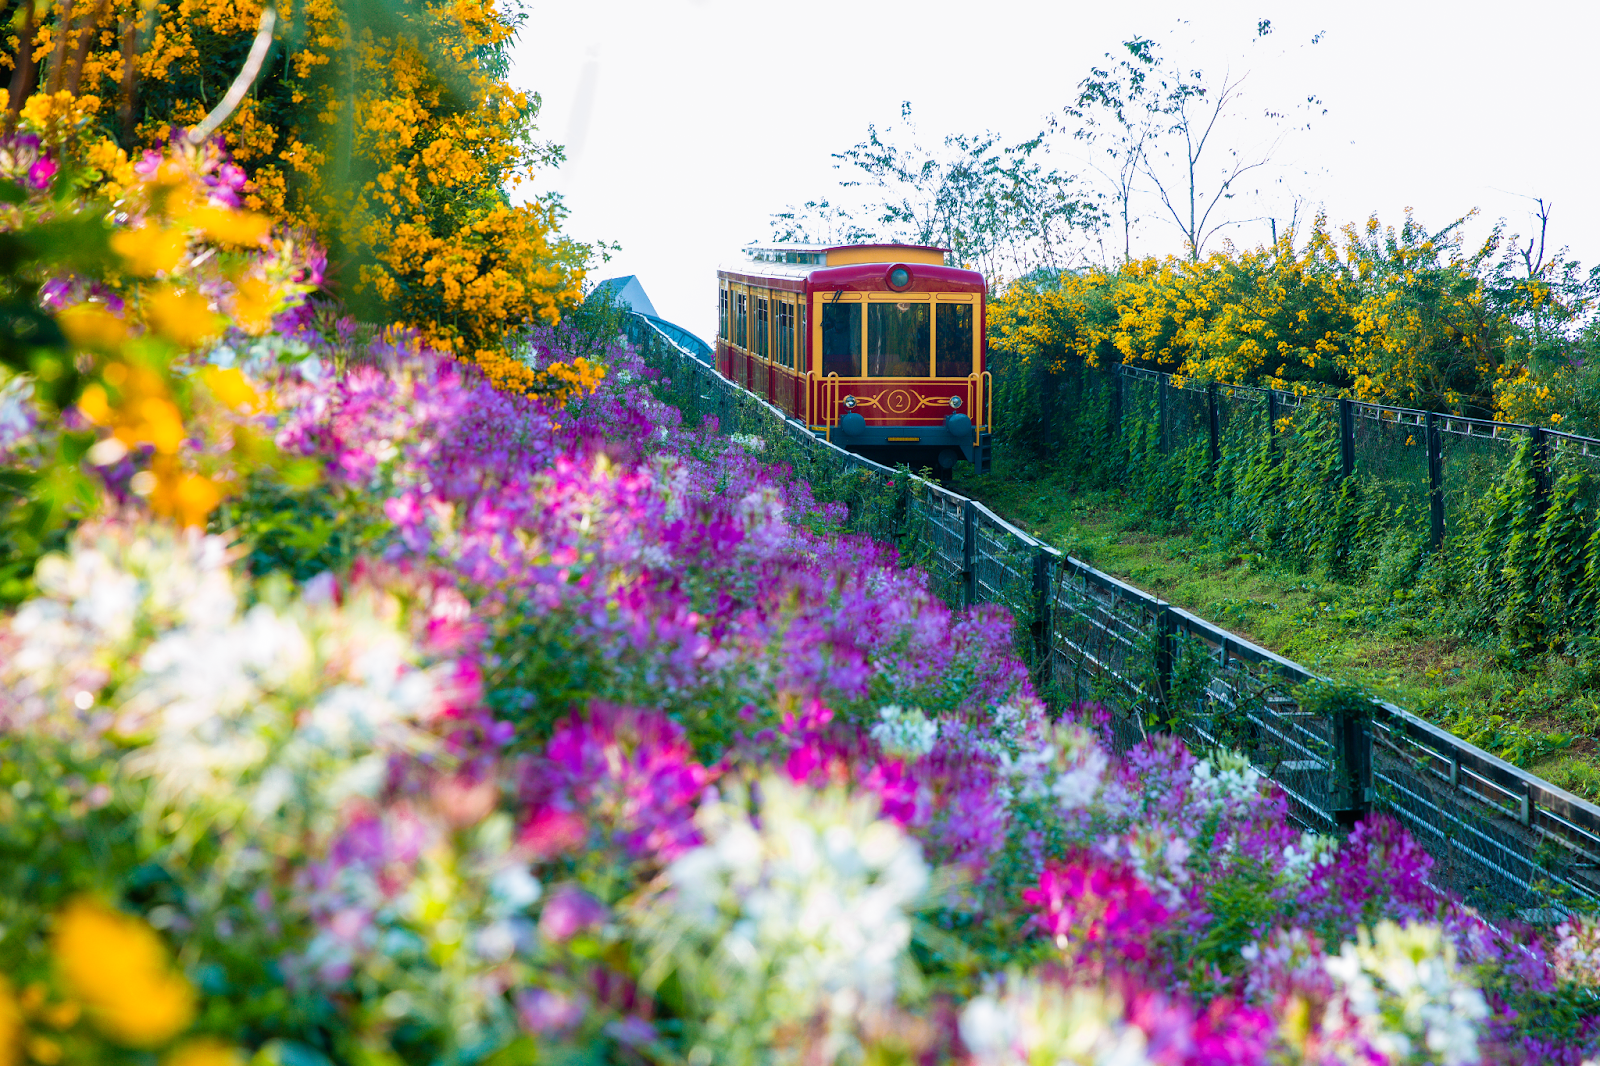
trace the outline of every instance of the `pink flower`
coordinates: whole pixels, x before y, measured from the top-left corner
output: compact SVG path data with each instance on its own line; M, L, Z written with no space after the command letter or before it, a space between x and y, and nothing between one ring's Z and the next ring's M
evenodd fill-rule
M1151 938L1165 927L1171 915L1133 870L1120 864L1109 864L1084 850L1065 863L1051 863L1042 874L1037 888L1024 891L1023 900L1042 909L1033 920L1065 950L1081 956L1098 949L1138 962L1148 958Z

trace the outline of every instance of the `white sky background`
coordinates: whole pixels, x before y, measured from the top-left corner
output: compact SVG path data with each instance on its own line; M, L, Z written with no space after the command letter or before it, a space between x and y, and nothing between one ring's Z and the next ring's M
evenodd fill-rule
M1091 66L1133 34L1151 37L1208 74L1249 71L1241 115L1292 107L1314 92L1328 112L1282 142L1265 210L1286 219L1287 190L1325 209L1335 225L1377 213L1385 224L1398 224L1408 206L1432 229L1479 207L1469 234L1479 239L1503 216L1511 232L1530 232L1531 196L1553 203L1551 238L1589 266L1600 261L1594 56L1600 41L1600 4L1548 0L1508 3L1350 0L1339 4L1263 2L941 2L769 3L728 0L530 0L530 18L517 47L512 83L542 95L541 134L567 146L569 162L540 181L564 194L571 213L565 229L575 239L619 241L623 250L589 279L637 274L661 316L709 338L715 330L715 269L751 240L770 237L769 214L837 190L832 155L864 139L868 124L897 125L901 100L912 101L920 142L931 147L948 133L995 130L1009 143L1034 134L1070 100ZM1176 254L1182 247L1176 228L1151 220L1134 233L1134 254ZM1062 170L1085 170L1072 141L1061 139L1050 163ZM1234 230L1235 243L1252 246L1268 239L1265 222ZM1235 140L1246 149L1266 135L1247 126ZM1256 22L1271 18L1273 34L1255 41Z

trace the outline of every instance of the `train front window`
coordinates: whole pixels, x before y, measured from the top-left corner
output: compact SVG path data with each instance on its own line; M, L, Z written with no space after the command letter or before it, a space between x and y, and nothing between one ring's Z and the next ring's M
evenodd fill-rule
M729 298L730 294L727 289L721 289L719 301L720 317L720 337L724 340L730 339L729 318Z
M869 375L873 377L928 377L930 368L930 308L926 302L874 302L868 305L868 355Z
M861 377L861 304L853 302L847 303L826 303L822 304L821 333L822 353L822 375L836 374L842 377Z
M973 371L973 321L974 305L966 303L940 303L937 308L937 340L936 377L968 377Z

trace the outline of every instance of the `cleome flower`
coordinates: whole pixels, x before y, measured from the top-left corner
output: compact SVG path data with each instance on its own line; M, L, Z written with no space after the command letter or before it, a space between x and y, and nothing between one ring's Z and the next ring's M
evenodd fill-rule
M1003 982L991 978L987 991L969 1001L960 1015L959 1033L980 1066L1069 1066L1143 1066L1156 1061L1147 1055L1148 1041L1144 1030L1126 1021L1124 1003L1120 995L1097 986L1071 986L1012 973Z
M937 723L929 720L921 709L915 707L904 709L897 705L887 705L879 709L880 722L871 728L870 734L889 755L914 760L931 752L940 732Z
M781 1030L822 1017L832 1031L842 1030L863 1008L889 1004L895 995L899 969L912 932L907 910L929 885L929 872L918 846L892 821L878 817L877 799L835 787L818 792L769 774L748 794L736 787L722 800L703 805L698 818L706 843L678 857L664 872L658 893L633 914L653 955L646 982L662 979L673 968L705 1012L704 1030L697 1038L708 1050L721 1049L715 1061L737 1060L742 1042L766 1043L781 1037ZM759 818L750 813L750 799L759 797Z
M1329 1006L1323 1026L1327 1034L1386 1056L1386 1061L1426 1061L1452 1066L1479 1062L1478 1025L1489 1013L1484 996L1458 968L1455 946L1436 925L1421 923L1400 925L1388 920L1377 923L1370 932L1358 929L1356 941L1345 943L1339 955L1325 959L1325 968L1340 986L1339 994Z

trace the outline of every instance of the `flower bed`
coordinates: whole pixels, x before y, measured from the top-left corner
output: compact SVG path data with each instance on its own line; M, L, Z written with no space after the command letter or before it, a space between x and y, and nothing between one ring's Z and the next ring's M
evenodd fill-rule
M542 330L522 353L534 372L589 356L607 369L599 388L564 401L510 394L404 338L230 337L213 351L265 399L253 425L276 440L274 464L243 470L212 534L178 533L125 495L38 565L35 594L0 629L0 974L0 1059L283 1063L779 1062L1184 1063L1577 1062L1600 1051L1596 926L1578 919L1551 930L1491 924L1428 886L1428 858L1392 819L1372 817L1343 842L1292 832L1281 796L1238 756L1194 753L1160 735L1118 758L1110 754L1104 708L1076 705L1052 722L1033 692L1001 611L951 612L887 546L840 534L841 512L763 461L761 443L682 426L631 351L573 352ZM335 344L362 349L341 374L324 357Z

